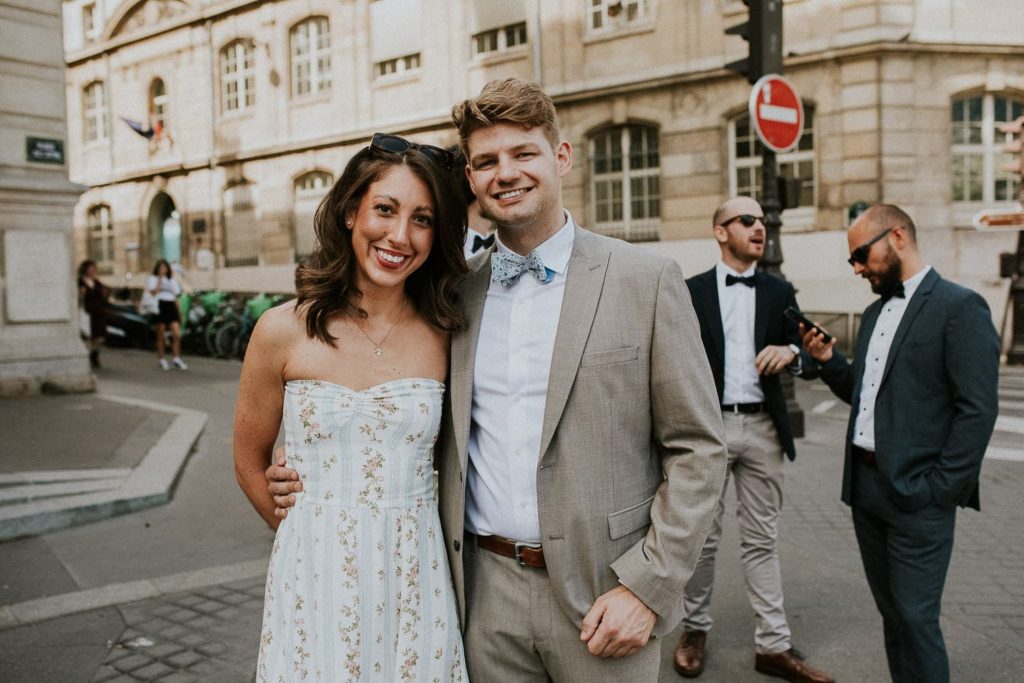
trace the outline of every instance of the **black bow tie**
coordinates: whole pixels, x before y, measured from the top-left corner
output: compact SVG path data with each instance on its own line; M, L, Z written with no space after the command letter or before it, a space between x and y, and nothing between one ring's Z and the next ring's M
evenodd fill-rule
M882 296L882 301L885 302L892 298L905 298L905 290L904 285L901 281L899 284L894 287L892 292L891 292L886 295Z
M749 276L735 276L727 273L725 281L727 286L731 286L738 283L745 285L751 288L755 286L756 278L756 274Z
M489 248L494 242L494 233L486 237L482 237L479 235L474 235L473 243L471 253L475 253L479 250Z

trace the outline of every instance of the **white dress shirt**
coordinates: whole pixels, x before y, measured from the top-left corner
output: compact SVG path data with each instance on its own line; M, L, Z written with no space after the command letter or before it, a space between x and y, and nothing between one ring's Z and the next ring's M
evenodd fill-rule
M564 227L535 249L548 270L550 281L543 283L527 271L509 288L492 281L487 292L476 350L473 383L466 507L466 530L477 535L496 535L523 542L539 542L540 536L536 483L536 477L551 362L565 286L567 266L573 249L575 224L567 211ZM496 238L496 250L501 253L510 250Z
M765 401L755 363L756 351L754 336L756 301L756 289L737 282L731 286L726 286L726 275L745 277L753 276L757 268L755 263L743 273L739 273L721 261L716 265L716 277L724 337L725 354L724 363L724 383L722 403L729 405L739 403L757 403Z
M868 451L875 451L875 427L874 422L875 402L894 336L907 308L909 302L931 267L926 265L921 271L903 282L905 298L891 297L883 306L873 330L868 346L859 401L859 411L855 419L853 444Z

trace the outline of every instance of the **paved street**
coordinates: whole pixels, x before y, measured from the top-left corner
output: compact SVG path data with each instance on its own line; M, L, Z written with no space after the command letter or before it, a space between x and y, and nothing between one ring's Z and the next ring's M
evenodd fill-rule
M208 681L249 683L253 676L262 605L263 574L272 538L235 485L230 456L231 426L239 363L191 358L188 372L160 372L153 355L132 351L107 351L98 377L101 395L169 404L209 414L205 429L183 470L172 500L165 505L35 537L0 543L0 618L0 678L5 683L51 681ZM788 467L781 545L787 609L796 645L811 661L845 681L887 681L879 620L864 580L847 508L839 502L840 450L847 412L819 383L798 383L798 397L806 412L807 437L797 442L798 460ZM1002 382L1000 423L983 470L982 512L966 511L959 515L957 541L945 597L943 626L950 651L954 681L1019 681L1024 667L1024 535L1019 502L1024 481L1024 372L1007 371ZM719 558L707 668L702 681L770 681L753 671L753 621L743 589L736 529L730 508ZM54 435L38 433L36 468L54 469L74 454L74 441L54 425ZM128 411L105 411L95 419L112 420L111 431L142 444L137 430L113 429L121 420L140 419ZM675 637L661 642L666 661L660 681L681 681L668 665ZM133 461L119 444L106 467L129 467ZM7 450L25 452L5 435L0 442L0 462L8 463ZM49 449L58 433L60 452ZM34 401L67 401L69 397L43 398Z

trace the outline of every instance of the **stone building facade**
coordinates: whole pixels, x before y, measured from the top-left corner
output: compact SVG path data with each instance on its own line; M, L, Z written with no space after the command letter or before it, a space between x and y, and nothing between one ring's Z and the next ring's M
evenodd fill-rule
M70 183L67 178L64 67L61 45L61 1L0 0L0 396L33 394L42 391L87 391L95 388L84 346L78 337L75 266L72 233L72 212L83 188Z
M76 249L97 259L114 279L148 270L159 255L184 263L194 284L240 290L289 289L295 261L312 248L312 210L345 163L377 131L394 132L428 144L454 145L449 106L493 78L514 75L538 80L557 102L563 136L575 147L574 169L563 185L568 208L579 222L597 231L634 240L677 257L688 274L704 270L718 258L708 225L713 208L731 194L757 192L759 156L746 112L750 86L723 65L746 55L746 43L723 30L745 18L746 6L738 0L301 0L66 0L64 7L71 179L90 186L75 208ZM780 158L782 171L803 179L803 206L783 214L784 272L797 284L805 310L842 312L860 310L871 294L845 266L847 211L855 201L898 203L916 217L926 257L943 273L985 293L999 322L1006 292L997 272L997 253L1014 249L1014 235L974 231L970 219L980 209L1013 204L1020 180L1001 170L999 122L1013 119L1024 105L1024 54L1009 0L785 0L785 72L804 98L807 126L798 149ZM206 272L194 269L196 248L213 250L217 267Z

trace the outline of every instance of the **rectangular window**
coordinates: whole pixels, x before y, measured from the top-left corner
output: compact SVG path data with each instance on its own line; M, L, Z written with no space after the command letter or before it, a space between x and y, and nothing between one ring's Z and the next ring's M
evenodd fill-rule
M104 86L102 82L95 82L86 87L83 94L84 137L87 142L106 140L108 135L107 115Z
M238 41L225 48L221 54L222 111L229 112L251 108L255 103L255 74L253 60L253 49L246 43Z
M420 55L417 53L382 61L375 64L375 71L376 77L384 77L394 75L402 74L418 70L420 67Z
M102 272L111 272L113 267L114 251L114 238L110 210L105 204L90 209L88 214L89 258L96 261L98 269Z
M82 25L85 42L90 42L95 40L99 37L98 35L95 8L95 3L90 3L82 6Z
M633 124L607 129L590 138L592 182L592 203L595 228L600 233L632 241L659 240L660 214L660 163L658 130L650 126Z
M471 43L474 55L498 54L526 44L527 40L527 30L526 21L513 24L481 32L472 36Z
M1002 169L1003 165L1011 160L1011 156L1002 151L1002 147L1012 137L999 131L1001 124L1014 121L1024 113L1024 100L1003 95L985 94L953 100L951 108L951 193L954 203L1003 203L1016 201L1020 191L1020 174Z
M292 95L299 96L313 94L329 90L331 86L331 73L330 38L328 20L322 16L304 21L291 30L292 84Z
M746 196L761 200L762 181L763 147L750 123L749 117L745 114L731 121L732 145L730 151L730 161L732 194ZM800 209L816 207L816 188L814 138L814 126L815 112L812 107L804 106L804 129L796 148L787 153L777 155L779 175L801 179Z
M590 0L589 11L589 29L596 32L622 28L640 23L648 18L649 12L649 0Z
M373 65L372 76L376 79L409 73L420 68L423 47L422 34L424 23L422 19L422 0L375 0L369 3L370 17L370 60Z

